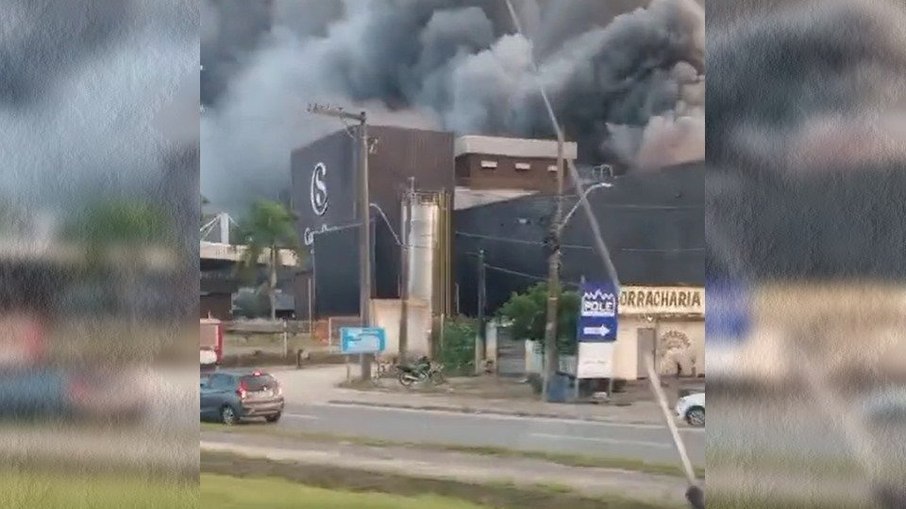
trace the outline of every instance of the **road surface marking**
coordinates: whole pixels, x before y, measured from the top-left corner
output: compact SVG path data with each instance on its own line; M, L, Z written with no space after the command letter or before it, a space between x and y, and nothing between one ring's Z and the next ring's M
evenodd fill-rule
M370 411L397 412L440 415L467 418L479 418L503 421L531 421L574 425L581 426L594 426L618 428L643 429L665 429L666 425L660 424L636 423L624 423L583 419L523 416L475 412L460 412L453 410L424 410L404 408L371 406L367 404L339 403L331 403L321 404L308 404L307 407L349 408L365 409ZM704 433L706 428L680 428L680 433Z
M302 414L284 413L283 416L285 418L290 418L310 420L319 420L321 417L306 414Z
M648 447L663 448L673 448L672 444L668 444L655 442L618 439L600 438L585 437L577 436L553 434L541 433L533 433L529 436L545 439L560 440L567 440L593 442L626 445L632 445Z

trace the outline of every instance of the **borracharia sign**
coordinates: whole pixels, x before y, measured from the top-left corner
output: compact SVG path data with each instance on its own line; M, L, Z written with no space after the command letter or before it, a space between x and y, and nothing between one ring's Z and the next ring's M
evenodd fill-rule
M620 290L619 311L620 315L627 315L642 314L646 315L669 314L686 314L705 315L705 292L703 287L680 287L676 286L662 287L636 286L623 286Z

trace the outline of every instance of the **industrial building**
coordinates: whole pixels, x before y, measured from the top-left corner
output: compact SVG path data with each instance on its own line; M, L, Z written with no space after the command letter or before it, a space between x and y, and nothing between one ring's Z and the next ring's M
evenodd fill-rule
M704 369L704 311L705 241L704 218L704 162L676 166L653 172L631 172L613 177L606 175L582 183L621 281L622 290L619 331L615 354L615 368L621 378L633 379L644 376L643 361L646 354L653 354L663 373L702 374ZM555 195L539 194L458 210L455 215L455 273L459 312L475 317L478 310L478 251L484 251L487 315L495 312L512 294L546 279L549 248L546 242L555 208ZM607 279L607 272L593 246L590 226L574 192L567 196L564 208L565 224L561 240L562 258L561 279L568 288L576 289L583 278L590 281ZM634 299L640 293L653 298Z
M403 198L411 191L416 191L412 240L418 247L410 250L412 273L409 284L417 286L413 295L424 301L419 309L430 315L449 310L452 278L450 271L452 250L450 243L449 225L453 208L454 174L454 138L452 133L394 127L368 126L369 146L368 157L372 239L372 290L376 305L386 307L388 301L399 299L403 282L400 273ZM359 315L359 223L361 215L358 209L360 148L354 130L341 130L294 151L291 156L292 206L298 217L298 233L310 251L310 270L298 275L295 285L297 316L306 317L310 313L316 318L339 317L355 317Z
M614 264L624 285L664 286L703 286L705 261L704 204L704 163L678 165L655 172L631 172L621 176L606 177L598 183L586 182L584 186ZM507 300L513 291L519 291L535 281L531 276L546 278L549 249L545 244L557 199L548 193L535 195L459 210L455 214L456 272L461 312L472 315L477 311L477 291L473 274L477 273L475 253L484 249L486 264L509 271L488 271L487 304L492 311ZM607 278L606 271L593 247L589 225L576 193L569 193L564 206L565 224L561 240L563 280L576 285L583 276L588 280ZM511 272L528 274L520 278Z
M476 191L485 190L516 190L555 193L557 189L557 142L553 140L538 140L483 136L463 136L455 140L455 152L456 183L458 188ZM575 161L577 155L577 145L573 142L564 143L564 158Z
M404 283L409 294L410 330L421 336L430 335L431 319L441 314L477 315L478 253L483 250L486 279L486 315L495 312L512 294L546 278L550 225L555 203L557 145L555 141L476 136L453 137L450 133L387 127L369 127L369 190L372 204L373 322L386 328L391 350L400 324L400 298ZM654 172L581 172L589 177L583 184L629 298L636 295L682 294L684 299L626 302L617 348L621 375L629 379L638 377L640 359L649 349L662 363L686 373L700 374L703 368L704 314L704 164L686 164ZM358 174L358 146L354 133L339 131L292 152L292 206L299 217L298 232L311 251L310 270L296 277L296 313L299 317L356 319L359 313ZM562 278L568 285L607 277L589 235L589 227L569 179L562 244L563 255ZM415 190L412 229L408 247L410 275L405 283L401 268L404 238L404 200L408 190ZM569 160L578 157L576 143L566 143L563 156Z

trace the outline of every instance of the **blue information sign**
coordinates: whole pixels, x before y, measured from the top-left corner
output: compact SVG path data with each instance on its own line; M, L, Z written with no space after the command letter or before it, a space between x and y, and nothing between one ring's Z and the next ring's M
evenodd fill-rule
M341 352L344 354L375 354L383 352L386 347L386 337L385 330L382 328L345 327L340 329L341 337Z
M610 282L604 283L584 283L581 289L581 300L578 321L577 340L581 342L612 342L616 340L617 332L618 298L618 289Z
M710 278L706 281L705 292L707 303L707 309L705 318L706 334L706 341L718 343L733 343L742 341L748 336L751 325L751 298L748 286L741 281L737 281L725 278Z

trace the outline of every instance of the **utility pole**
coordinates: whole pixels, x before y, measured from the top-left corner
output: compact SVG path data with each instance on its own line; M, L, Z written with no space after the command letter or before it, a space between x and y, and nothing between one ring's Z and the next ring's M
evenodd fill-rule
M312 113L338 118L342 120L353 120L359 123L358 129L359 155L359 216L361 229L359 238L360 250L360 311L362 326L367 327L371 326L370 308L372 292L371 287L372 278L371 253L370 208L368 157L369 153L369 142L367 132L367 116L365 111L355 114L346 112L341 108L313 104L307 110ZM361 376L362 380L371 380L371 354L364 354L360 356Z
M483 364L486 359L487 354L486 350L485 323L486 293L486 274L485 251L480 249L478 255L478 302L477 306L478 322L477 321L478 331L476 345L476 370L484 370Z
M560 289L560 273L561 253L560 249L561 225L563 213L564 185L564 141L562 133L562 129L558 129L557 168L556 180L557 184L557 196L554 215L551 226L551 251L549 258L547 313L547 321L545 329L545 374L543 388L543 397L544 401L550 401L552 385L559 367L559 359L557 349L557 340L559 331L557 330Z
M408 344L408 326L409 316L408 309L410 270L410 252L412 248L410 244L413 207L412 203L415 195L415 188L414 177L409 177L409 186L403 197L404 213L404 219L402 227L401 252L401 287L400 291L401 301L401 316L399 334L399 352L400 362L404 362L407 356Z

